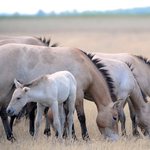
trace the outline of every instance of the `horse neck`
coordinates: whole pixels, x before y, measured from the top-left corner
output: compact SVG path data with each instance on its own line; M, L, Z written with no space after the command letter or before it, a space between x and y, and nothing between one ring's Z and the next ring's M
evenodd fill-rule
M95 103L97 106L98 112L103 110L103 108L109 106L112 102L112 101L108 87L106 82L103 76L100 72L96 71L98 72L93 74L93 79L92 86L90 88L89 92L92 97L93 98Z
M40 102L42 93L43 93L41 88L39 84L37 85L31 86L30 89L27 94L28 98L28 102Z
M136 82L135 85L131 95L130 94L130 98L132 102L136 112L137 113L143 112L141 111L146 108L147 104L144 100L142 94L138 85L137 84Z

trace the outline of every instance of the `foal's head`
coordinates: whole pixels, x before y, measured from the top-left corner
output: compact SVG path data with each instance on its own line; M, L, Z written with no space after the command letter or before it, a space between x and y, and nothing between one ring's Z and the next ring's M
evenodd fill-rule
M14 82L16 87L16 89L13 94L12 97L12 98L7 109L7 113L10 115L18 114L18 113L21 109L24 105L25 106L28 101L27 102L27 97L26 93L30 90L29 89L28 87L23 87L15 78Z

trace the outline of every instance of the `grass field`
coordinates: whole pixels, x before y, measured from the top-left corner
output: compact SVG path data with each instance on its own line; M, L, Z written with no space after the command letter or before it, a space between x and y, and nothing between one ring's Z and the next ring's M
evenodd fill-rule
M150 16L141 16L143 17L134 16L126 17L116 16L111 17L107 16L105 17L71 17L33 18L0 18L0 35L17 36L28 35L33 36L51 38L51 43L58 42L62 46L76 47L88 52L120 53L131 53L145 56L150 58ZM94 103L84 100L87 128L92 141L88 143L82 140L81 135L81 131L78 119L75 112L75 128L78 141L69 144L67 140L60 144L56 141L53 133L52 137L48 138L43 135L45 121L43 117L42 124L41 123L39 137L37 141L33 141L28 131L28 122L23 119L20 123L15 126L13 133L18 142L12 143L8 141L7 142L1 120L0 123L0 150L11 150L13 149L24 150L28 149L33 150L37 150L54 149L58 150L63 149L63 150L68 149L82 149L89 150L93 149L112 150L133 150L150 149L150 144L149 139L145 138L141 133L141 137L137 138L132 136L132 130L131 121L130 121L128 108L126 105L125 110L127 121L126 120L127 137L120 137L119 141L111 142L105 142L99 132L95 122L97 113L97 111Z

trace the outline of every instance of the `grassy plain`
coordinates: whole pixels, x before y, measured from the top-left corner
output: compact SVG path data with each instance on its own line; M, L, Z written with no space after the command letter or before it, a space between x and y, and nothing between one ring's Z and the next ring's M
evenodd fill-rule
M99 16L101 17L95 16L97 17L62 17L28 18L0 18L0 35L13 36L21 36L26 35L49 38L51 37L51 43L59 42L60 46L76 47L88 52L120 53L131 53L145 56L150 58L150 16L123 16L125 17L117 16ZM7 141L5 135L1 120L0 122L0 149L7 150L14 150L12 149L24 150L28 149L33 150L42 150L49 149L64 150L68 149L72 150L81 149L92 150L90 149L98 150L96 149L109 150L133 150L150 149L150 144L149 140L141 135L140 139L132 136L132 128L127 105L125 108L126 120L127 137L120 137L119 141L113 142L105 142L99 132L95 122L97 113L96 108L94 103L84 100L86 119L88 131L92 141L88 143L82 140L81 135L81 131L78 119L75 112L75 126L76 134L79 140L70 144L66 141L62 144L60 144L55 140L54 133L52 133L52 137L47 139L43 134L44 127L45 121L43 117L40 129L39 137L37 141L33 141L28 131L28 122L23 119L20 123L15 126L13 132L18 142L12 143Z

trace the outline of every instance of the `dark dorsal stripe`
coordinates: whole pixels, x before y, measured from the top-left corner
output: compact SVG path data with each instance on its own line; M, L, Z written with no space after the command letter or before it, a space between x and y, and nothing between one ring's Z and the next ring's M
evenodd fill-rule
M59 44L60 43L55 43L50 46L51 38L47 40L46 40L45 36L43 40L41 37L39 37L41 38L35 37L42 42L47 46L53 47L57 47Z
M143 91L140 86L139 81L138 83L137 77L133 72L134 68L132 68L132 65L128 63L126 63L127 65L130 69L139 87L143 98L146 103L148 102L147 97L147 96Z
M101 61L102 60L95 58L97 59L93 59L94 55L95 54L88 53L87 55L87 53L82 51L94 64L97 68L102 74L107 84L111 97L113 102L117 101L117 97L115 93L114 94L114 90L115 88L113 79L111 77L111 75L110 75L108 70L102 68L106 66L105 65L99 61Z

